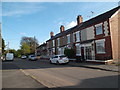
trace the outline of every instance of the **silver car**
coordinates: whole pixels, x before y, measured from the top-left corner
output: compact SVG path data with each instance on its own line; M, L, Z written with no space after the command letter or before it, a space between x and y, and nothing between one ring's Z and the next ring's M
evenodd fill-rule
M37 60L37 57L34 55L29 55L28 58L29 60L33 61Z

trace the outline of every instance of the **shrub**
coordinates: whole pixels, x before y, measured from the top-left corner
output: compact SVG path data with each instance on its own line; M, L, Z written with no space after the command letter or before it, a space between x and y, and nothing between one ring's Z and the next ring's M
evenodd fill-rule
M75 54L76 56L74 49L71 49L65 48L64 53L68 58L75 58Z

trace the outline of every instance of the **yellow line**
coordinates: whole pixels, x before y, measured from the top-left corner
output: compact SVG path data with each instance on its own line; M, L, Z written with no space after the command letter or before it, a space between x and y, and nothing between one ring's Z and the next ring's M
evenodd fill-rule
M23 70L23 69L18 69L25 74L26 76L30 75Z
M35 80L39 83L40 83L49 88L48 86L44 85L44 83L43 83L38 80L37 79L37 78L32 75L31 75L27 73L22 69L18 69L25 74L27 76L29 76Z

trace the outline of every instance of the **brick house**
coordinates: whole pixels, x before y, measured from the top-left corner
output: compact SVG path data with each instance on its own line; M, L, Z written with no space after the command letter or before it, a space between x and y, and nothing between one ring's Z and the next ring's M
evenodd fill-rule
M39 56L46 56L47 54L47 45L48 44L44 43L42 44L36 48L37 54Z
M76 52L76 56L83 60L103 60L116 59L116 60L120 59L120 44L118 38L119 36L120 38L120 31L118 26L120 20L120 6L119 6L115 8L102 14L88 20L84 22L82 17L80 14L77 18L77 25L69 29L65 30L64 26L62 24L60 28L60 33L59 33L54 36L54 34L52 31L50 34L51 38L50 39L46 41L47 45L47 51L49 56L59 54L63 55L64 53L64 49L67 48L73 48Z

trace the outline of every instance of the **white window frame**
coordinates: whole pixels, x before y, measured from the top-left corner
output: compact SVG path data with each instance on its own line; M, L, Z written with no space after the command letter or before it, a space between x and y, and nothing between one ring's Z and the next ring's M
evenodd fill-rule
M75 34L77 33L73 33L73 42L75 42Z
M102 40L97 40L95 41L96 43L96 53L99 54L105 54L106 53L105 50L105 39L100 39ZM98 44L100 44L101 42L104 48L104 50L102 51L98 51L101 50L97 48L98 46Z
M53 46L54 48L55 44L55 40L52 40Z
M59 47L60 45L60 38L57 38L57 43Z
M67 44L71 43L70 42L70 35L71 34L67 35Z
M81 45L80 44L76 44L76 56L81 56ZM79 47L77 48L77 47ZM77 50L78 49L78 50Z
M76 34L76 42L79 42L80 40L80 31L77 31Z
M96 35L104 34L103 33L102 23L95 25ZM99 30L97 30L100 26L101 28L102 29L98 29L102 31L100 33L96 32Z

